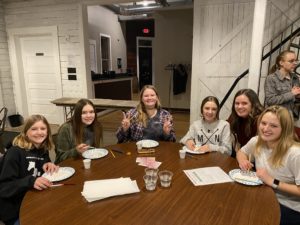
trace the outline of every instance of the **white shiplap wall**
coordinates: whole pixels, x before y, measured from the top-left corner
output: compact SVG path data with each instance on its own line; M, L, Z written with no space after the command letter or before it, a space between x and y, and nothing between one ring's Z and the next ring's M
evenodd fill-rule
M9 115L14 114L16 113L16 109L14 101L13 88L12 84L11 71L9 59L8 48L6 31L5 27L4 12L3 4L0 0L0 109L4 106L8 108L8 113Z
M218 97L221 101L236 77L249 68L249 57L251 41L254 4L255 0L210 0L201 0L199 1L194 1L194 21L193 60L192 83L191 112L191 120L197 119L199 114L199 104L206 95L213 95ZM296 18L299 17L300 12L299 7L300 1L292 0L273 0L268 2L267 18L265 28L264 43L268 42ZM247 88L248 76L240 81L230 97L225 104L221 112L221 118L227 118L231 110L233 96L238 89ZM262 78L261 85L261 93L262 89L264 80ZM260 99L263 100L263 95Z
M252 29L252 21L254 5L254 1L231 1L194 1L194 14L198 15L194 17L193 63L192 78L192 87L191 110L191 120L197 119L200 113L199 106L203 98L209 95L217 96L221 101L236 77L249 67L249 62L250 44ZM221 118L226 118L230 112L231 106L231 100L228 100L221 113ZM234 91L247 86L247 78L241 80Z
M61 71L61 75L63 90L63 96L68 97L86 97L86 85L85 87L86 80L84 68L84 62L82 60L82 54L81 49L83 48L83 44L80 40L80 31L81 33L80 24L80 12L81 8L77 0L67 0L60 3L54 0L35 0L33 1L11 2L7 2L4 6L5 11L6 29L15 28L50 26L57 26L58 30L59 46ZM77 70L77 80L68 81L67 67L75 67Z

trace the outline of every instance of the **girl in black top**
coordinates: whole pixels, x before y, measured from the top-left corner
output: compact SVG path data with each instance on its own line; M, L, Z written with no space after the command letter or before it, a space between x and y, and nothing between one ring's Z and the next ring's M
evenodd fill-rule
M46 119L40 115L32 115L27 120L23 130L13 141L13 145L6 153L2 162L2 168L0 172L0 203L1 207L0 214L0 218L6 225L15 224L19 224L18 220L20 207L24 196L29 189L33 188L39 190L43 190L48 188L53 184L48 180L41 176L44 172L48 172L52 173L58 170L59 167L50 162L48 151L53 149L54 145L52 140L50 126Z

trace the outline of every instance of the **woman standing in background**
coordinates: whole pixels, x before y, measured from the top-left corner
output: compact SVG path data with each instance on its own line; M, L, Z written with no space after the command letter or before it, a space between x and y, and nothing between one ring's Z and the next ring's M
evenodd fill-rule
M265 105L267 106L276 105L280 105L286 107L294 117L298 117L299 109L295 108L295 102L300 96L300 84L298 76L294 72L295 69L298 63L296 55L293 51L285 50L277 56L275 65L271 69L271 73L266 77L264 91L265 89Z

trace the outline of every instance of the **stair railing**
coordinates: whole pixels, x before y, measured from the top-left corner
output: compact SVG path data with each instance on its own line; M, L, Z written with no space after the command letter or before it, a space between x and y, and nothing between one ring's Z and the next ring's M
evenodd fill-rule
M300 21L300 18L298 18L283 31L273 39L264 46L262 52L264 53L265 48L267 48L270 44L271 46L271 50L264 55L263 54L261 62L263 62L265 59L269 59L268 66L268 72L270 69L271 57L273 53L277 51L281 52L284 45L296 35L300 32L300 27L293 31L294 26L299 19ZM249 69L247 69L237 77L225 95L220 104L220 109L221 109L240 80L249 74ZM279 36L281 40L279 44L278 44L273 47L273 41L279 38ZM261 65L259 77L259 82L261 78L262 68L262 63L261 64ZM284 36L290 28L290 33L285 39ZM289 45L293 47L292 43ZM259 83L259 88L260 86L260 81ZM259 96L259 92L258 90L258 94Z

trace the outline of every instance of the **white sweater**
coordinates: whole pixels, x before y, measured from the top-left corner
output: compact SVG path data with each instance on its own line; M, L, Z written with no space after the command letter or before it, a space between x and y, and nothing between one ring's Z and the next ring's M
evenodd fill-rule
M207 123L202 119L200 120L194 121L190 127L188 132L187 133L180 141L180 143L185 144L187 140L194 140L196 145L200 145L199 146L207 144L212 151L217 151L231 155L232 147L230 132L230 126L228 122L223 120L217 120L212 123Z

